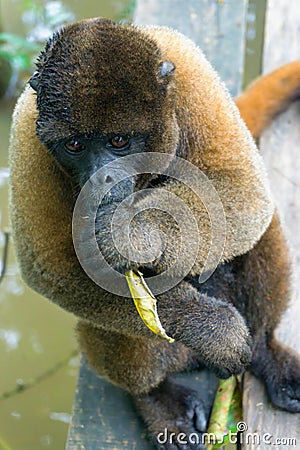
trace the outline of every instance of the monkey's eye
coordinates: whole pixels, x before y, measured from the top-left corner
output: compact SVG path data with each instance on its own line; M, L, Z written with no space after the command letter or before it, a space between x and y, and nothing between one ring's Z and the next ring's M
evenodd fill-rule
M116 135L108 141L108 146L113 148L116 149L122 149L128 146L129 142L129 140L125 137L120 135Z
M74 153L78 153L84 150L85 147L84 146L78 139L70 139L69 141L65 142L65 147L69 152Z

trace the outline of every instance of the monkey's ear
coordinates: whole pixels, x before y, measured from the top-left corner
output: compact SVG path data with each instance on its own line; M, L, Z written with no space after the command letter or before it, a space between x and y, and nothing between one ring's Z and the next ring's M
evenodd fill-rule
M29 80L28 82L31 87L34 91L37 91L38 86L39 82L39 73L37 70Z
M174 63L170 61L165 61L161 63L159 67L159 78L162 79L168 79L174 75L175 73L175 68L176 70Z

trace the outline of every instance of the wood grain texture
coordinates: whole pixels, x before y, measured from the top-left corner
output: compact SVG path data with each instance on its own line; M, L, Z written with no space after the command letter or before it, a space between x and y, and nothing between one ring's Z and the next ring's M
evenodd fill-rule
M77 388L75 398L73 417L66 450L104 450L108 449L113 450L152 450L152 446L148 442L145 436L144 428L135 411L129 395L122 390L103 380L92 370L82 358Z
M82 358L74 404L72 421L67 442L66 450L154 450L153 446L147 441L145 428L137 414L130 396L121 389L102 379L89 367L86 361ZM218 382L218 379L207 371L200 374L195 373L191 374L179 374L172 377L179 384L187 385L201 393L204 402L209 408L213 401Z
M300 233L300 155L299 151L300 131L300 108L299 103L295 103L288 111L276 119L260 140L260 145L268 170L274 197L282 219L294 263L294 286L291 304L280 325L277 334L281 341L300 353L299 331L300 327ZM269 0L266 18L265 41L263 67L264 72L268 72L285 63L300 58L300 15L299 2L295 0ZM300 414L290 414L273 408L266 397L263 384L248 373L244 385L244 418L248 426L248 432L256 432L262 440L264 432L272 435L271 443L276 444L276 438L296 438L296 443L274 445L273 448L285 450L295 448L300 448ZM261 444L251 442L244 446L247 450L262 450L269 449L270 445L261 441Z

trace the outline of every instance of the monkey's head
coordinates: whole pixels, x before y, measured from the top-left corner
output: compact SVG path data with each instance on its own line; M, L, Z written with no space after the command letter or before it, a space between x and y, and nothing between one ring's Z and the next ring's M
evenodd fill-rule
M38 112L37 127L37 135L41 142L48 148L65 172L71 176L81 187L92 174L108 163L122 156L148 151L175 153L178 140L178 130L173 103L174 89L172 80L175 70L172 62L162 60L158 47L152 40L133 26L122 26L105 19L89 19L67 27L51 39L39 59L36 72L30 81L31 87L36 91Z

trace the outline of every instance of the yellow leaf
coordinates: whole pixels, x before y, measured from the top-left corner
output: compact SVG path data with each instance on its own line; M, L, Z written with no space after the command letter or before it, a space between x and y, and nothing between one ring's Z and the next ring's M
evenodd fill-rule
M166 339L171 343L173 343L174 339L168 336L163 328L158 315L157 310L157 302L146 283L141 273L139 272L136 273L132 270L128 270L125 274L131 295L133 299L138 312L141 318L147 327L154 333Z

